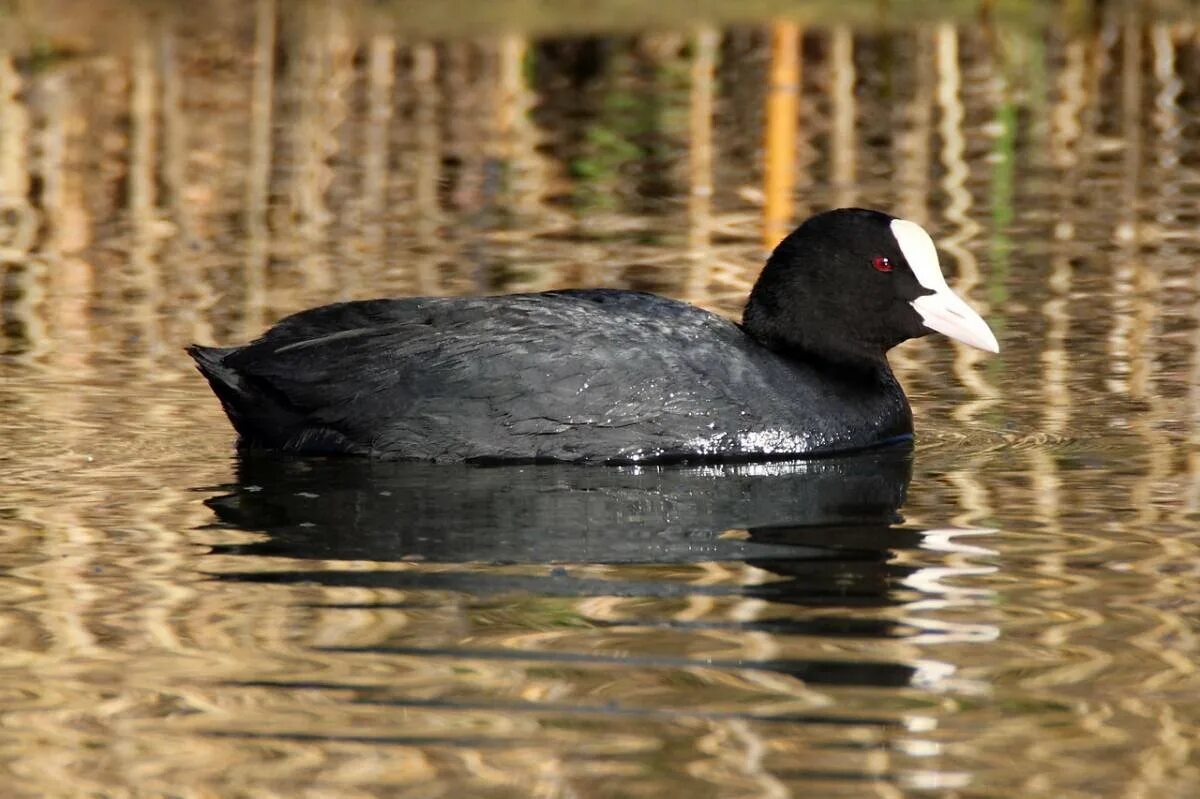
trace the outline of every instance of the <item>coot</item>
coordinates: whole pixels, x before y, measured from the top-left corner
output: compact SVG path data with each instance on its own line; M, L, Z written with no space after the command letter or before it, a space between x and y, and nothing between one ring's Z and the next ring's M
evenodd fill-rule
M739 325L689 304L646 293L601 288L487 297L381 299L327 305L288 316L250 345L225 348L193 346L188 350L224 407L245 448L442 461L566 461L608 463L771 459L849 451L912 438L910 405L886 362L887 349L933 330L993 353L999 346L985 322L946 285L932 240L920 225L868 209L839 209L812 216L777 246L753 288Z

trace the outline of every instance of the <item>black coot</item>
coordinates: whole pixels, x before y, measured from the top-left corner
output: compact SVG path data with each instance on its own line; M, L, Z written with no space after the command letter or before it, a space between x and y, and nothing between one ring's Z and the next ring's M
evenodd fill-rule
M994 353L999 347L985 322L945 284L932 240L918 224L866 209L840 209L812 216L777 246L752 291L740 326L689 304L646 293L598 289L489 297L385 299L334 304L288 316L248 346L189 349L247 448L439 461L537 461L621 462L770 459L856 450L912 437L910 405L885 360L888 348L933 330Z

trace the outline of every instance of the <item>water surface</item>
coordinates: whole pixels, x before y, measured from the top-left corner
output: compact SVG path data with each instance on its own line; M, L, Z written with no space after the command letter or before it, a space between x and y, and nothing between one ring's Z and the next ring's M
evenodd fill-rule
M573 18L483 15L264 0L177 19L157 4L105 3L6 16L0 67L0 703L5 795L628 797L944 796L1191 797L1200 783L1196 584L1200 571L1200 333L1198 329L1200 41L1193 21L1121 3L1023 12L1023 4L826 9L710 4L682 15L669 2L644 15L604 5ZM990 357L934 337L898 347L891 359L915 406L917 447L807 463L677 468L474 468L235 456L230 428L181 347L248 340L281 315L327 301L386 295L483 293L589 285L654 289L735 316L774 236L810 212L841 204L880 207L923 223L939 242L948 276L994 325L1002 354Z

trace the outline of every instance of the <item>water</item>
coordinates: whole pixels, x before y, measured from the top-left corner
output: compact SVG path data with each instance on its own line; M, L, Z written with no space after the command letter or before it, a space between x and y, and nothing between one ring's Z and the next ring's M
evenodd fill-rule
M1040 9L1005 3L899 12L809 7L800 29L738 4L674 7L525 18L510 6L394 14L372 7L263 0L176 19L160 4L81 4L70 13L31 5L4 19L0 68L0 733L4 795L545 797L714 796L1194 797L1200 784L1196 582L1200 569L1200 335L1198 331L1200 40L1191 21L1121 4ZM651 288L735 315L776 231L816 209L851 203L884 208L926 224L940 245L947 274L997 330L1002 354L992 357L932 338L899 347L891 359L915 406L917 447L822 462L685 469L473 468L234 457L230 427L181 347L248 340L281 315L333 299L605 285Z

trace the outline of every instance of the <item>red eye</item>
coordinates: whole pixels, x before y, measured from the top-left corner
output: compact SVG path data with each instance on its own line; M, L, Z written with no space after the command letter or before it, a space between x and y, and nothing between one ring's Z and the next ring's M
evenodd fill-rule
M893 265L888 257L882 256L876 256L873 260L872 264L875 269L880 272L889 272L893 271Z

